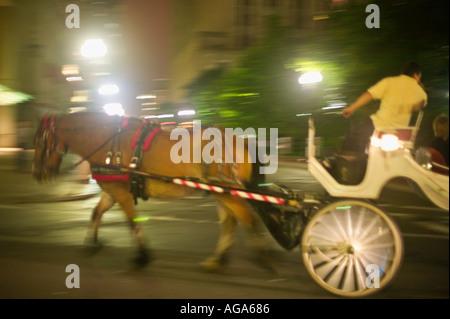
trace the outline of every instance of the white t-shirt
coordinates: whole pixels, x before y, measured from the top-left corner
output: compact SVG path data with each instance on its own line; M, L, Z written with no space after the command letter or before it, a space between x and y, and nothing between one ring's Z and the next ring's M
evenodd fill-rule
M379 109L376 113L371 115L372 120L375 128L398 127L405 127L409 125L410 119L415 107L424 101L424 107L427 102L427 95L423 89L414 78L404 75L398 75L400 76L386 77L368 89L368 91L372 96L375 99L381 100Z

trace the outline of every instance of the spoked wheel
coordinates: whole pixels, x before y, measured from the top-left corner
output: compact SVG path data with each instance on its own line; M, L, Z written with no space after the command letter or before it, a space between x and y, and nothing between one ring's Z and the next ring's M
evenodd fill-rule
M379 291L391 282L399 268L403 258L403 240L399 229L393 220L380 209L366 202L357 200L341 200L333 203L321 209L311 219L305 228L302 238L302 253L305 266L311 276L322 288L336 295L347 297L362 297Z

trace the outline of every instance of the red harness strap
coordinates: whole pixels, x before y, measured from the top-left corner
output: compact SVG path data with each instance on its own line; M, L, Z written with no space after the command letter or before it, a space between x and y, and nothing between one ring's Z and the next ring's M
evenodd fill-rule
M148 150L151 143L154 137L157 133L161 131L161 126L159 126L152 130L151 132L147 137L144 143L143 148L144 151Z
M99 181L108 181L110 182L115 181L126 182L130 180L130 174L125 174L103 173L93 168L92 170L97 172L92 174L92 179ZM143 151L148 150L153 139L157 133L161 131L161 126L158 126L152 130L145 138L144 143L140 145ZM149 123L147 121L143 121L135 134L132 142L131 149L134 150L136 149L139 140L143 141L142 140L141 134L143 134L143 127ZM128 125L128 119L129 118L125 117L122 123L122 129Z
M110 182L114 181L127 182L129 179L130 178L129 174L117 175L118 174L114 175L96 174L92 174L92 179L99 181L106 181Z
M159 125L150 132L145 139L145 140L143 144L142 150L147 151L155 135L160 131L161 131L161 126ZM143 127L149 123L145 121L143 121L138 129L135 134L132 143L131 150L135 150L136 147L141 134L142 134Z
M136 132L133 139L131 147L132 150L134 150L136 146L138 140L141 134L142 129L147 123L146 121L142 121L140 126Z

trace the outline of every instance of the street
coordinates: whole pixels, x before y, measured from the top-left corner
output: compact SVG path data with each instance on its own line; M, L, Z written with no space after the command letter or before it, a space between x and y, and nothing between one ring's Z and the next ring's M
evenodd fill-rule
M333 299L337 297L323 290L311 279L302 263L301 254L298 247L289 252L280 247L268 233L264 234L270 244L270 251L277 263L279 275L275 275L253 263L254 255L246 240L246 234L239 227L229 262L223 271L218 273L206 273L201 270L199 263L212 253L218 237L219 226L213 197L201 193L197 196L175 201L151 199L146 202L139 200L138 209L147 240L152 250L154 261L143 269L134 269L131 261L137 250L124 215L116 205L103 216L99 236L102 246L95 252L84 247L83 243L93 208L98 200L98 195L76 200L52 202L16 203L0 203L0 298L89 299L129 298L134 299ZM405 185L393 185L385 190L375 203L393 217L398 224L404 236L405 254L403 263L398 274L390 286L367 298L374 299L448 299L449 275L448 271L449 261L448 213L432 205L426 200L406 189ZM296 163L283 163L276 175L271 177L272 181L279 182L296 191L322 192L321 188L303 167ZM78 265L80 272L80 288L66 288L66 279L69 275L65 268L72 264Z

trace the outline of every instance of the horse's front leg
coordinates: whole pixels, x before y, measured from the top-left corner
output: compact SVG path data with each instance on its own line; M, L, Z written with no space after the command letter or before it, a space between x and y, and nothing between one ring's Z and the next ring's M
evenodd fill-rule
M139 266L143 266L152 260L151 259L150 252L147 247L146 242L141 225L136 221L136 208L135 208L133 195L125 188L114 189L114 197L125 213L127 217L132 230L133 234L138 246L138 257L134 260Z
M92 214L91 221L85 241L88 245L92 244L97 247L98 243L98 231L103 213L112 207L115 203L115 201L108 193L104 192L101 196L99 201L94 209Z

